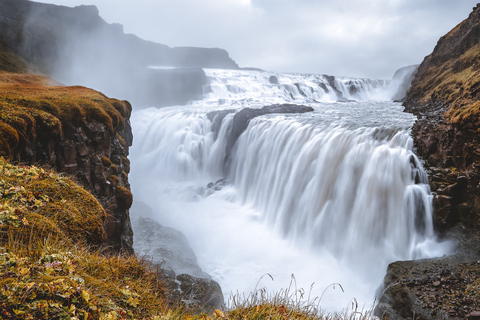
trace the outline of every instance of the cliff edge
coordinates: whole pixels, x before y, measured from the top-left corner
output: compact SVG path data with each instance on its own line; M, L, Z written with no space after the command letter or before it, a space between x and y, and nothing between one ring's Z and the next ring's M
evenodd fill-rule
M406 112L412 112L419 117L413 128L413 135L417 152L426 162L426 168L431 170L432 190L435 195L435 205L437 224L441 231L445 231L459 223L467 229L478 230L480 219L480 192L479 188L480 176L480 66L480 3L474 9L468 18L439 40L434 50L422 63L407 95L404 103Z
M479 249L480 223L480 32L480 4L476 5L469 17L440 39L432 53L424 59L407 93L404 104L406 112L411 112L419 116L412 130L416 152L424 161L425 168L429 172L431 189L434 197L434 220L441 237L456 238L458 247L454 255L441 258L416 261L399 261L389 265L383 286L379 290L379 305L376 310L377 316L395 319L480 319L480 253Z
M72 176L97 198L107 213L104 225L106 236L104 245L115 252L122 251L132 252L132 234L128 211L132 203L132 196L129 189L128 176L129 168L128 149L133 139L129 122L131 107L128 102L108 98L99 92L82 87L61 87L52 79L45 76L23 73L15 73L0 71L0 156L15 162L32 165L37 164L45 165ZM0 61L11 66L14 71L21 71L25 65L15 54L2 49L11 59L0 59Z

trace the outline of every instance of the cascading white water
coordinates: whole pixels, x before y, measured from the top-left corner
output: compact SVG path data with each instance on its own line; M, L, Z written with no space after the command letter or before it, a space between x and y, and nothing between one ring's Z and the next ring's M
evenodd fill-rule
M337 126L330 126L317 128L287 119L253 119L248 129L237 142L232 178L240 204L254 207L260 211L266 224L300 245L309 246L312 250L327 249L338 258L362 265L365 257L369 257L364 270L369 270L371 264L402 259L413 259L431 256L433 249L428 243L435 239L430 206L430 191L420 163L412 151L412 140L405 130L392 135L391 129L381 128L360 128L352 130ZM423 205L417 207L419 200Z
M287 287L293 273L298 285L308 291L311 284L316 282L311 296L320 296L325 288L332 283L341 283L346 292L326 292L320 306L331 311L343 309L354 296L360 302L371 303L374 298L374 292L382 280L388 263L398 259L413 259L439 255L449 252L449 243L438 243L433 230L430 193L425 172L412 150L412 140L407 133L415 118L403 112L401 105L390 102L309 103L314 109L312 113L262 116L252 119L234 146L229 166L225 167L226 146L233 120L233 113L226 115L217 133L213 131L207 113L213 110L263 106L267 104L290 101L291 92L285 93L276 85L270 92L264 88L271 85L270 74L244 71L226 71L213 70L209 75L211 79L210 91L203 99L186 106L157 109L152 108L134 112L132 119L135 141L132 151L132 170L131 181L135 200L144 202L153 208L158 222L184 232L197 255L200 267L220 283L227 296L238 291L247 294L255 288L259 279L268 272L276 279L274 283L262 281L260 285L273 290ZM276 74L280 84L295 77L292 92L311 83L311 77ZM216 191L206 185L223 178L227 178L227 185Z
M210 83L205 89L205 99L215 100L219 99L225 102L237 104L248 99L250 104L267 100L271 103L300 102L327 102L353 100L377 100L382 101L389 100L396 91L396 88L392 88L389 81L364 79L340 78L331 76L312 74L284 74L258 71L226 70L206 69L205 71Z

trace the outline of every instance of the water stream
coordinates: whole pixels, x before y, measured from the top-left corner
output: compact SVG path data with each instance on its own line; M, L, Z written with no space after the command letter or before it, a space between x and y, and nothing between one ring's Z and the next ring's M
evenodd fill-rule
M135 111L132 117L135 139L131 154L132 166L131 182L135 199L153 208L155 219L163 225L177 229L185 234L196 255L201 268L219 282L227 298L233 293L251 293L256 287L273 291L288 287L294 274L296 288L302 288L313 297L323 295L320 307L332 311L345 308L353 298L369 307L373 304L375 291L383 279L388 263L396 260L426 258L449 253L452 244L438 242L433 229L431 199L427 176L413 151L413 144L409 131L415 119L411 114L403 113L402 105L387 100L395 91L388 81L339 78L316 75L291 75L252 71L206 70L211 85L204 87L204 100L191 101L188 105ZM228 167L225 162L227 141L233 124L234 112L224 118L218 131L212 130L212 123L206 114L211 111L262 107L266 105L289 102L311 106L315 111L301 114L269 114L252 119L233 147ZM324 291L331 283L340 283L344 291L337 289Z

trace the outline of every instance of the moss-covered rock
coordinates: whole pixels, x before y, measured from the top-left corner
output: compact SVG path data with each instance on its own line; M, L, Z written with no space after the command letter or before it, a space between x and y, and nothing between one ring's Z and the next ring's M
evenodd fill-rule
M58 239L66 239L75 243L82 242L91 245L100 246L106 238L104 227L106 216L105 210L93 196L68 178L38 167L29 167L15 166L0 158L0 236L5 242L10 236L20 242L43 242L44 237L52 237Z
M132 143L131 129L128 121L131 111L131 105L127 102L109 98L97 91L82 87L64 87L47 77L38 75L0 72L0 155L15 161L30 164L40 163L75 176L79 183L94 194L107 211L105 226L107 233L105 244L115 251L120 250L132 251L132 234L128 214L128 202L123 201L124 197L117 197L117 188L129 188L128 178L129 164L127 157L129 147ZM122 203L117 203L117 199L121 199Z

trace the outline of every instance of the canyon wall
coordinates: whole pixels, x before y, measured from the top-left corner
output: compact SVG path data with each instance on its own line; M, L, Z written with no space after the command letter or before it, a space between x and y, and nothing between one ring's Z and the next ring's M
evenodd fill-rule
M440 238L455 239L457 246L454 255L436 259L413 261L400 261L390 264L384 282L378 293L380 303L376 311L377 316L387 316L393 319L450 319L464 318L475 319L480 318L480 298L479 294L480 274L479 230L480 222L480 31L480 3L473 10L469 17L440 39L432 53L424 59L407 93L404 104L406 112L411 112L419 117L412 129L416 152L423 160L430 177L430 184L433 194L435 222Z

